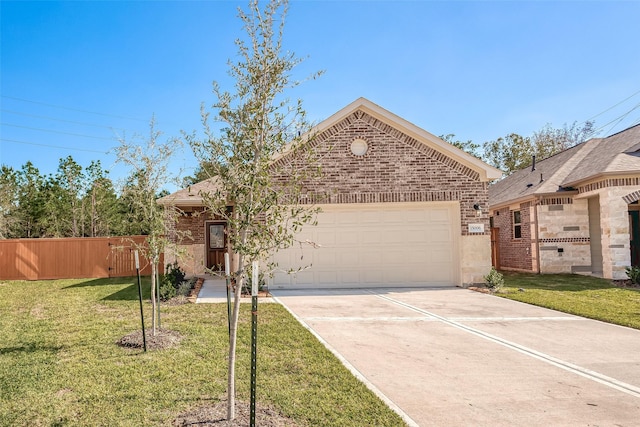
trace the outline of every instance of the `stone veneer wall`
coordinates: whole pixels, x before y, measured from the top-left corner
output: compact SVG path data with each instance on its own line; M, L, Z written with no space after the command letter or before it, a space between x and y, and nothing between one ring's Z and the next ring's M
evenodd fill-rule
M540 273L591 273L590 233L589 228L588 203L586 199L576 200L567 199L560 203L542 204L536 207L538 211L540 264Z
M581 196L588 197L595 194L599 194L602 236L603 264L603 277L618 280L627 279L625 268L631 265L628 205L624 198L628 194L638 190L639 186L625 186L604 188L593 192L584 192Z

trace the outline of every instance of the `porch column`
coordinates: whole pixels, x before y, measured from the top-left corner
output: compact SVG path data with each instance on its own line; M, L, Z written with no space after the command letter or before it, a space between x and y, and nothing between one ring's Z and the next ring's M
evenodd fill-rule
M628 213L628 206L623 197L629 193L629 187L610 188L600 193L600 210L602 237L603 265L603 277L617 280L626 279L627 277L625 270L631 263L630 248L630 237Z

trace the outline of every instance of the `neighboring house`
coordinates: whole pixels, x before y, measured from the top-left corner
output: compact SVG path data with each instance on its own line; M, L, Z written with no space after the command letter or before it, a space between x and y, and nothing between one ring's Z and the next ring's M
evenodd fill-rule
M274 288L296 287L451 286L480 282L491 267L490 237L488 207L488 182L501 177L501 172L373 103L361 97L312 129L312 143L322 170L322 178L304 183L310 200L321 201L317 226L307 226L297 238L317 243L318 247L296 245L274 255L282 270L275 273L269 285ZM181 242L182 247L191 257L181 263L191 274L202 274L205 267L220 265L225 248L224 223L203 213L201 193L213 189L213 180L207 180L162 198L159 203L178 205L187 212L178 225L179 229L191 231L194 240ZM273 161L301 162L291 154L286 154ZM284 271L309 264L309 268L291 275Z
M640 205L640 124L608 137L591 139L517 172L490 186L489 191L490 212L492 221L494 265L504 270L515 270L545 273L583 273L613 279L627 279L625 268L631 265L640 265Z

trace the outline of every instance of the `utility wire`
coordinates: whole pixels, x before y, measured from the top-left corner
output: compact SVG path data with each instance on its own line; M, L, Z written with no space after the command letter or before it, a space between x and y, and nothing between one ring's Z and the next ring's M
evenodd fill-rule
M91 114L122 119L133 120L135 121L148 122L148 120L141 119L124 116L105 113L86 110L69 107L52 104L15 97L5 95L1 95L2 99L3 98L24 102L42 105L50 107Z
M631 98L638 94L640 94L640 90L639 90L623 100L603 111L588 119L587 121L590 121L603 114L609 111L625 102Z
M103 154L108 154L108 152L94 150L68 147L37 143L25 141L16 140L3 138L0 138L0 141L12 143L23 144L38 146L54 148L61 149L79 151L96 153Z
M117 130L126 131L126 129L113 127L102 125L90 123L76 121L57 118L54 117L37 115L26 113L5 109L0 109L0 111L11 114L24 116L29 117L42 119L55 121L68 123L81 125L101 128L113 130Z
M601 131L606 127L610 125L612 125L608 130L606 133L610 132L620 123L628 116L634 111L640 108L640 103L637 103L632 109L617 117L611 120L598 128L596 132L600 132Z
M80 137L98 139L105 140L109 140L111 141L115 139L113 138L102 137L96 136L87 135L72 133L70 132L58 131L47 129L38 128L27 126L19 125L8 123L0 123L1 126L5 126L14 127L44 132L60 134L75 136Z

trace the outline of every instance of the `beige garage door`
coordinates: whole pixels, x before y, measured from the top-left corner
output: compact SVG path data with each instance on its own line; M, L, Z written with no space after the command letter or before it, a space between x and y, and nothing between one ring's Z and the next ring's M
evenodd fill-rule
M419 203L340 205L323 205L316 226L309 226L298 236L298 240L316 243L319 247L302 243L277 253L274 258L280 267L273 277L272 287L277 288L366 287L395 286L452 286L458 283L459 262L458 258L459 208L457 203L431 202ZM303 268L303 270L293 274L287 271Z

